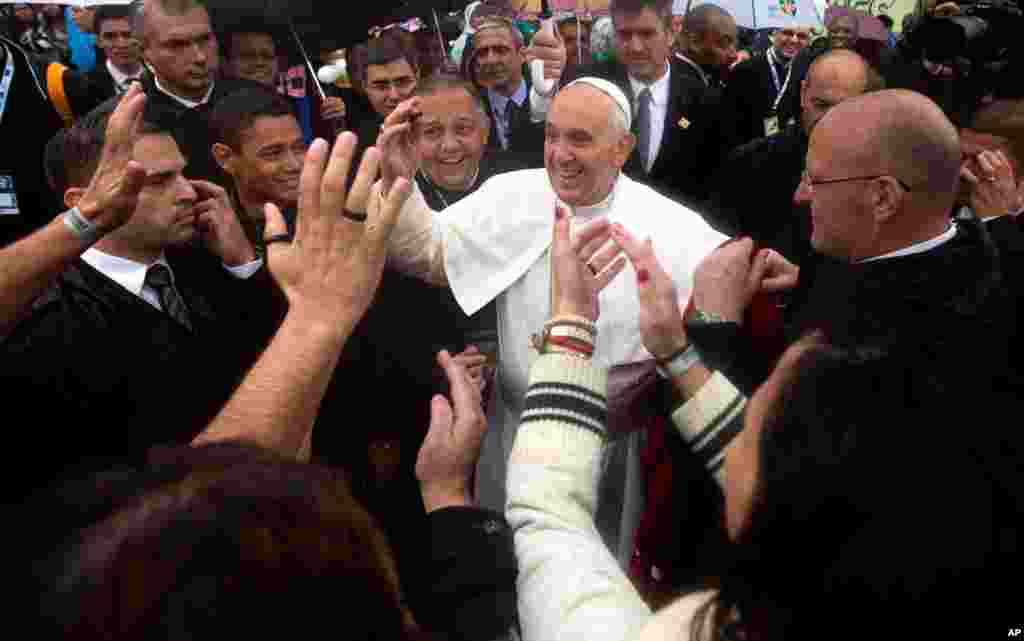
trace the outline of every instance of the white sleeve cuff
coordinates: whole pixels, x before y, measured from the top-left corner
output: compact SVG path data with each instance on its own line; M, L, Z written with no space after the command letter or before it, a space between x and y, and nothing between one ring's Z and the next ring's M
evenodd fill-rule
M263 258L259 258L249 263L233 267L224 264L225 269L235 278L241 280L247 280L256 274L262 267L264 263Z

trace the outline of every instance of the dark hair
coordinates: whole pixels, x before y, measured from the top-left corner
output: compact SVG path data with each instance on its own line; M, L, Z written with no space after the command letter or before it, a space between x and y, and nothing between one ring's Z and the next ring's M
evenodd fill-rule
M462 90L469 96L482 114L487 115L480 93L473 84L458 75L443 72L434 74L426 78L419 83L415 92L415 96L425 96L432 95L445 90Z
M254 86L244 88L229 95L217 102L209 117L209 129L212 143L222 143L237 151L241 146L242 134L251 127L257 118L264 117L294 116L294 108L286 98L271 90Z
M73 126L59 131L47 144L44 155L44 167L48 183L58 199L62 199L67 189L74 187L86 187L96 172L106 138L106 131L110 117L118 105L115 99L101 105L75 122ZM154 110L147 110L139 131L142 135L164 133L173 136L174 128L169 117Z
M134 11L130 5L103 5L96 8L94 23L94 28L97 38L101 32L103 23L110 20L124 19L131 22L134 14Z
M889 30L891 31L894 25L894 21L889 15L885 14L880 14L876 16L881 23Z
M672 0L611 0L609 12L613 17L613 21L615 15L636 15L648 9L653 10L665 25L670 25L672 17Z
M830 638L900 637L899 631L945 630L976 625L978 613L1006 611L990 607L1000 599L981 586L996 586L990 568L1019 568L1020 502L1020 470L1001 475L999 438L952 431L969 414L932 386L911 354L813 344L800 353L780 396L768 411L762 427L754 506L735 548L733 565L725 574L719 594L701 613L692 637L697 640L709 624L716 639L729 635L730 617L738 612L748 639L820 639L826 629ZM966 392L964 401L993 400L993 396Z
M263 34L271 37L274 43L275 51L279 50L277 33L269 24L256 20L244 20L240 22L234 23L229 27L221 31L218 39L225 59L230 61L234 56L234 37L238 35L249 34Z
M379 36L355 48L353 52L352 78L359 88L365 89L366 82L369 66L390 64L404 59L416 73L419 68L419 61L414 40L411 35L399 29L392 29Z
M393 557L382 532L364 508L357 503L340 473L328 468L286 461L252 446L225 443L198 448L175 448L162 453L162 460L137 473L134 488L128 482L114 488L126 494L108 502L115 511L80 533L65 550L63 571L44 601L67 639L162 639L211 638L225 634L262 637L269 634L318 632L324 628L325 597L344 598L346 638L407 640L414 635L407 625Z
M715 21L721 17L727 17L731 18L731 14L726 10L714 4L705 3L692 8L685 16L682 33L691 36L703 37L712 27Z

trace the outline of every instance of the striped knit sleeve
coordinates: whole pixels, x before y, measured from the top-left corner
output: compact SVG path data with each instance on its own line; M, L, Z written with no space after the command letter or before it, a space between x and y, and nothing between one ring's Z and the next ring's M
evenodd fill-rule
M721 485L724 481L724 458L727 447L741 431L747 399L721 372L715 372L696 394L673 413L672 421L686 443L712 473Z
M591 363L567 354L544 354L532 366L522 419L509 462L507 520L512 528L519 571L517 586L521 632L524 641L547 639L587 639L591 641L617 641L633 636L651 616L647 607L599 535L594 522L605 441L607 371Z

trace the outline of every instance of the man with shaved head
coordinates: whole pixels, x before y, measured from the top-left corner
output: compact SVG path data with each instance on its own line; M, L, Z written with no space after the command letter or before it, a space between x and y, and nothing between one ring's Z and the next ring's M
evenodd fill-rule
M727 249L717 252L698 271L694 304L725 323L740 323L763 273L769 282L782 273L788 276L787 286L794 285L787 311L787 339L791 341L808 331L820 328L834 342L862 347L893 348L915 355L915 367L936 390L952 392L963 385L982 382L981 388L997 389L1018 377L1006 364L1006 345L1016 321L1000 282L1002 275L994 249L976 216L951 218L961 169L960 142L955 128L935 103L919 93L892 89L852 98L831 109L812 130L806 166L795 200L811 207L811 243L818 257L798 269L773 254L742 255ZM765 370L755 356L728 351L732 364L726 374L748 392ZM711 362L726 356L719 343L717 356L706 355Z
M485 437L477 477L477 498L487 507L504 510L507 462L524 405L532 334L540 332L551 313L550 249L556 209L571 217L575 235L595 234L597 244L609 240L609 223L618 223L642 238L648 238L685 299L696 263L725 239L695 214L622 173L637 141L631 131L632 108L625 94L611 81L587 77L565 86L554 98L545 125L544 168L495 175L475 191L440 212L431 211L417 188L404 208L391 241L390 262L395 267L440 286L450 287L463 311L470 316L494 300L497 306L499 347L497 382L491 401L490 429ZM633 554L633 536L642 507L639 424L619 418L621 430L613 440L609 471L598 504L601 532L618 561L626 565ZM596 328L600 356L608 366L623 366L673 355L648 353L642 345L638 322L637 274L629 273L611 283L602 294L602 312ZM388 117L378 142L383 152L381 190L386 194L399 176L413 177L419 165L414 138L419 134L422 97L404 103ZM589 265L600 279L611 279L623 266L614 259L618 249L598 252ZM612 407L623 400L614 397Z
M678 37L679 48L675 56L686 65L683 69L708 87L721 87L723 78L727 75L729 67L736 61L738 40L737 29L735 21L729 12L716 5L708 3L690 9L681 25Z
M747 143L731 152L718 175L710 206L714 224L724 233L750 236L762 246L777 250L797 265L809 249L809 213L805 207L794 205L793 198L801 179L811 132L828 110L847 99L881 88L881 79L857 53L849 50L835 50L827 53L816 60L807 77L801 84L801 101L805 106L800 123L791 124L779 133ZM735 185L749 185L751 188L737 189Z

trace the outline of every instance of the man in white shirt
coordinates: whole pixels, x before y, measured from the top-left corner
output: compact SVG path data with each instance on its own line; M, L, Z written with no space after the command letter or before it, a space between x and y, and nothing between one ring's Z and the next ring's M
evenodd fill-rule
M45 462L24 479L30 490L39 489L107 464L137 462L153 444L189 441L215 415L270 334L274 317L272 293L260 260L245 235L223 189L202 181L188 181L181 172L186 164L172 136L158 125L142 122L131 157L147 173L133 215L117 230L98 229L87 222L98 218L91 201L81 199L94 176L110 111L99 109L62 134L47 150L65 157L64 175L54 177L72 214L73 231L93 244L79 259L72 262L1 345L5 366L2 383L21 414L30 414L48 429L19 434L19 450L45 452Z
M131 83L140 81L143 71L141 47L132 30L131 21L131 8L126 6L109 5L100 7L96 11L95 23L97 38L97 45L104 53L106 57L105 67L96 74L108 76L113 85L114 92L118 95L123 94Z
M472 314L494 299L497 303L499 342L498 378L491 406L491 427L485 439L477 477L480 504L502 510L505 500L505 470L525 392L530 357L530 334L540 330L549 313L551 284L549 254L556 205L572 212L574 225L620 223L642 237L650 238L684 298L689 292L692 271L698 261L724 240L694 213L621 174L635 144L628 99L612 82L588 77L565 87L555 98L546 122L545 170L527 170L494 176L478 190L438 214L430 210L417 190L406 204L391 242L390 260L394 266L439 285L449 286L466 314ZM607 517L601 532L622 564L631 557L633 536L644 500L639 465L641 435L624 427L612 448L614 461L599 508ZM652 358L642 347L639 333L635 274L613 281L604 293L597 340L607 365L627 364ZM416 99L401 105L387 120L379 144L384 153L381 188L386 194L394 178L413 175L418 165L411 134L417 112ZM610 276L615 273L614 251L599 253L591 267Z

